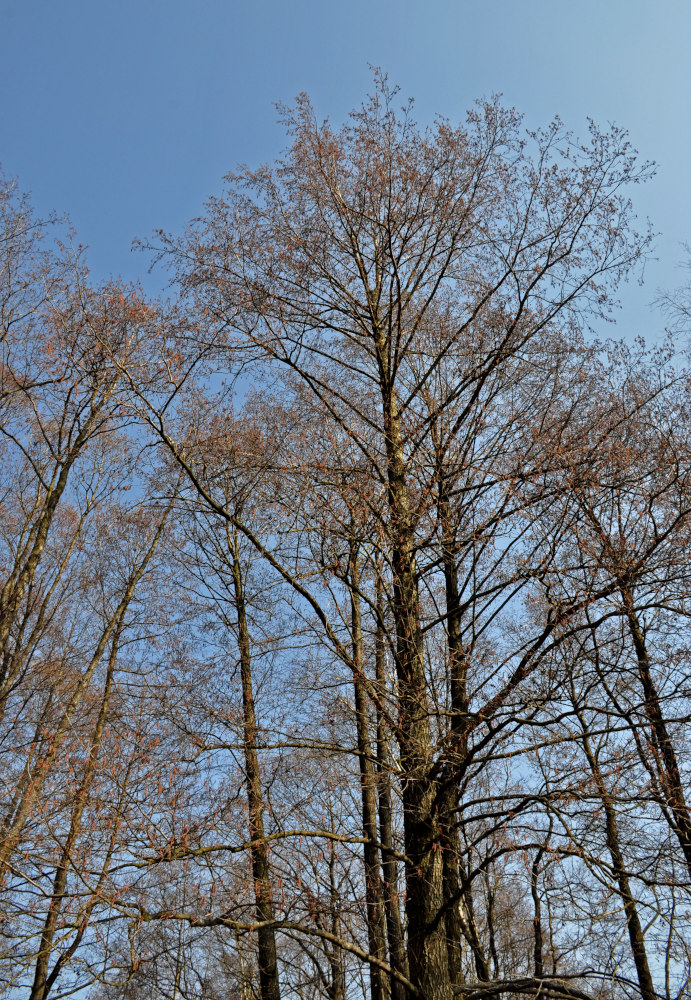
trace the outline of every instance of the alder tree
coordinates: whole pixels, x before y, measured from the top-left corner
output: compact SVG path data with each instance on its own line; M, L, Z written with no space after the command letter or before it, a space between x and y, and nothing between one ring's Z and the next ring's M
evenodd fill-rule
M652 244L648 227L638 228L629 192L651 174L616 126L578 141L558 120L534 133L497 101L481 102L460 126L442 118L425 129L379 73L371 94L340 128L318 120L307 96L281 109L287 147L275 164L228 175L225 190L181 236L158 234L152 250L170 269L176 302L150 303L117 286L89 290L78 262L47 253L45 225L14 251L8 237L7 303L27 299L8 322L2 372L3 444L17 473L4 480L3 727L6 897L0 969L10 988L44 1000L88 985L93 998L452 1000L506 998L682 1000L691 982L688 615L691 464L687 358L670 335L657 346L596 336L615 316L617 287L638 272ZM30 212L8 187L3 211ZM26 253L41 261L18 280Z

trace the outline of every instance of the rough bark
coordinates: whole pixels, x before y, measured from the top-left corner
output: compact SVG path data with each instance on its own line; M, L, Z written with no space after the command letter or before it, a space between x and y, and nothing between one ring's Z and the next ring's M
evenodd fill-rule
M403 440L396 396L389 374L388 345L382 335L377 344L380 367L387 463L388 504L391 523L391 562L393 574L393 611L396 634L396 661L399 701L399 740L402 772L405 776L402 788L406 862L406 905L410 978L425 1000L450 1000L452 993L447 954L445 921L443 917L444 895L443 839L436 785L430 774L433 758L419 606L414 534L409 500Z

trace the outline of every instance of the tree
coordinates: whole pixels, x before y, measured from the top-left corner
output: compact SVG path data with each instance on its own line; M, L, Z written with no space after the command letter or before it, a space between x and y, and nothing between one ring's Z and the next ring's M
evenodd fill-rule
M544 463L554 459L542 445L541 424L555 423L554 403L568 414L568 390L590 358L577 329L580 323L609 313L611 292L638 262L650 239L633 231L625 186L645 178L621 130L591 131L589 145L579 147L558 122L524 139L517 116L491 101L470 114L466 129L441 121L432 129L418 130L409 107L394 111L395 93L379 75L373 95L340 131L318 124L306 96L283 113L291 145L275 167L230 176L227 195L211 201L206 216L181 240L166 239L162 245L192 306L207 356L249 366L257 378L280 378L287 404L307 398L323 423L338 428L368 472L390 594L398 709L395 731L405 834L407 947L411 987L421 997L450 998L459 961L448 947L458 934L457 910L476 876L461 871L457 835L467 821L458 797L498 750L498 734L520 724L521 692L588 605L612 592L613 583L537 606L554 555L531 539L539 508L530 500L531 488L545 479ZM304 575L292 572L269 536L260 540L202 479L158 409L147 415L209 508L246 536L318 616L330 644L357 678L358 666ZM522 598L536 601L511 642L500 635ZM443 637L447 691L440 699L433 642ZM480 980L490 976L474 931L467 930Z
M18 978L34 998L45 998L68 966L85 936L109 869L109 851L95 834L93 849L85 847L86 831L93 819L117 685L115 678L123 647L133 642L132 606L165 525L165 517L152 519L125 495L134 486L141 502L148 489L140 442L128 433L131 420L127 384L117 368L124 360L134 363L155 314L134 291L111 285L98 289L89 286L80 253L49 239L52 224L35 219L26 200L4 181L0 191L2 273L0 395L0 499L2 514L0 545L0 880L4 912L10 928L10 947L2 952L3 977L11 984ZM115 817L110 854L116 849L119 819ZM100 877L84 871L87 864L101 865ZM33 987L25 981L32 967Z
M581 145L557 122L534 134L496 100L478 105L461 128L444 121L422 130L380 73L372 93L342 128L318 123L306 96L282 111L289 145L275 165L228 176L228 189L183 236L158 241L181 292L177 304L145 303L136 290L89 287L79 254L50 246L49 231L7 185L0 200L5 226L1 389L2 705L4 920L0 925L0 972L7 987L41 1000L87 988L96 997L303 1000L484 1000L524 996L554 1000L683 1000L691 980L689 939L688 560L690 459L687 365L669 338L657 350L589 337L588 324L611 317L614 292L649 249L649 235L636 233L627 188L649 175L616 127Z
M265 837L265 804L259 755L259 727L255 705L253 674L253 643L249 626L253 600L248 591L252 560L245 541L229 523L222 524L220 532L214 520L200 516L191 518L191 557L188 563L188 576L199 578L199 598L203 605L211 605L216 622L225 633L231 633L237 649L241 682L242 718L242 742L248 817L248 834L258 930L257 958L261 1000L279 1000L280 994L277 959L273 891L268 846ZM202 457L210 451L214 454L213 476L216 484L222 488L226 505L242 518L251 498L259 488L258 482L271 455L264 454L260 436L230 420L208 417L200 406L194 421L193 442L198 445L203 437ZM194 515L196 505L193 498L191 506Z

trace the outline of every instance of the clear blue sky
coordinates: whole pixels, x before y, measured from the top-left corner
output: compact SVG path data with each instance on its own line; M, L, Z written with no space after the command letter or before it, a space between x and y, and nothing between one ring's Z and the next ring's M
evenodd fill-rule
M437 113L459 119L476 98L498 92L525 114L529 125L543 124L557 113L575 131L585 133L587 115L603 125L611 121L626 126L642 155L659 163L657 180L634 193L637 207L659 229L658 260L647 267L645 288L626 291L620 332L653 334L661 323L646 306L658 287L680 284L681 243L691 240L691 0L416 0L321 0L258 0L252 5L235 0L0 0L0 158L6 173L17 176L42 214L53 208L70 214L96 276L142 277L146 288L155 289L161 280L144 276L145 260L129 251L133 237L145 237L157 226L177 232L221 186L221 176L241 162L252 164L274 157L283 143L273 104L307 90L320 114L340 121L361 99L372 80L368 64L381 65L405 94L416 97L418 121L428 121Z

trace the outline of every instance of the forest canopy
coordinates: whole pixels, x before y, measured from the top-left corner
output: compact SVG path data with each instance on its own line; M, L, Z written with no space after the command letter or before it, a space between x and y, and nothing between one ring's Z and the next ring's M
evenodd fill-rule
M617 126L577 140L558 120L533 133L497 100L478 103L459 126L444 119L425 129L379 73L371 93L342 126L319 121L306 95L280 111L288 142L276 163L235 172L183 234L157 233L145 248L171 275L171 299L158 301L115 281L98 287L56 219L40 220L10 180L0 183L0 896L0 982L8 997L174 1000L436 1000L529 997L554 1000L682 1000L691 980L690 650L691 428L684 297L668 301L676 330L651 346L633 338L595 337L616 315L616 293L651 253L651 232L635 220L630 188L651 175Z

